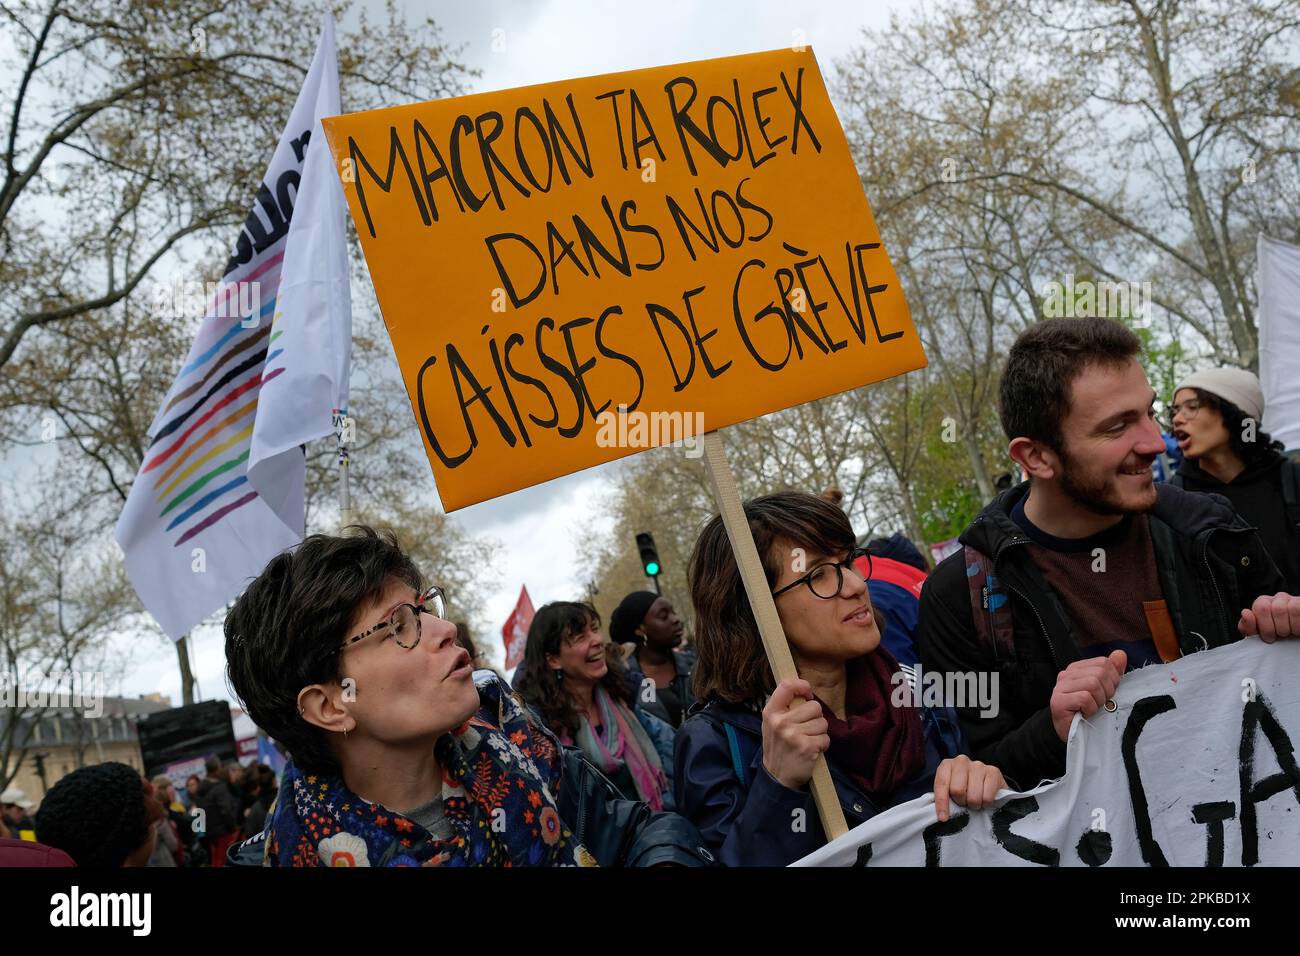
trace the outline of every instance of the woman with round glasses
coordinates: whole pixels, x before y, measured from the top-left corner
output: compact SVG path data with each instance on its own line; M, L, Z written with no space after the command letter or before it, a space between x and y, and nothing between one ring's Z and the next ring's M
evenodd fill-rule
M826 843L808 786L817 757L825 752L840 803L850 828L891 807L934 791L938 819L948 819L951 802L975 808L989 804L1005 783L998 769L968 759L953 711L913 706L903 672L881 644L881 633L860 568L871 566L842 510L821 497L786 491L745 502L745 512L800 679L775 683L721 518L711 519L698 540L688 570L696 618L695 694L702 703L678 731L675 754L675 789L678 811L694 822L711 848L726 865L787 865Z
M255 722L286 749L291 757L264 832L233 851L232 862L283 866L550 865L704 865L710 860L693 828L676 814L654 814L642 803L623 800L579 752L566 751L505 683L489 671L473 672L469 655L457 642L441 588L422 586L420 574L392 536L359 526L347 537L313 535L292 551L278 555L235 603L224 622L230 683Z

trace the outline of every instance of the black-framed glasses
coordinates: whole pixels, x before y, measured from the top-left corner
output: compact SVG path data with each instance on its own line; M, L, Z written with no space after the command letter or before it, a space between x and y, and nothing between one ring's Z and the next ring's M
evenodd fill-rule
M418 598L416 603L404 603L395 608L387 620L342 642L332 653L338 653L369 636L386 628L391 629L391 636L397 645L405 649L412 649L419 643L422 631L420 617L423 612L445 620L447 601L442 587L434 586L428 589Z
M774 598L802 584L806 585L817 598L832 599L841 592L843 585L843 574L846 569L860 575L855 565L859 559L866 558L866 574L862 578L864 582L871 578L871 554L865 549L853 549L843 561L822 563L811 569L808 573L784 587L771 593Z

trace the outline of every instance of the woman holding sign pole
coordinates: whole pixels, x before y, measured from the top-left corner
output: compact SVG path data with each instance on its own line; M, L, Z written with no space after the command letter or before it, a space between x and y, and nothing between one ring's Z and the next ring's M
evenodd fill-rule
M990 804L1005 783L998 768L967 759L955 716L949 709L916 707L903 687L904 675L884 647L864 579L854 564L865 556L843 511L823 498L786 491L746 502L745 511L800 678L775 684L722 520L716 517L705 527L692 556L689 572L696 619L695 693L701 703L678 731L675 754L677 807L698 827L710 847L726 865L788 865L826 843L808 786L817 757L825 752L843 811L851 828L888 808L934 791L938 819L947 820L952 802L975 809Z

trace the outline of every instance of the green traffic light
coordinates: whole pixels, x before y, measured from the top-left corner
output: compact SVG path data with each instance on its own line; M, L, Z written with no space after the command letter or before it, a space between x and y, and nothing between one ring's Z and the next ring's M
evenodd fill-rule
M648 562L645 567L646 574L649 576L655 576L659 574L659 565L654 562Z

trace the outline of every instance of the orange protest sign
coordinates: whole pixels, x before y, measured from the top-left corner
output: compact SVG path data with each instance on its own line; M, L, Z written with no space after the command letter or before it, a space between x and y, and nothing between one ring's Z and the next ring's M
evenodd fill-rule
M732 57L460 97L329 118L324 125L444 506L448 511L664 443L674 441L922 367L925 356L812 52L787 50Z

